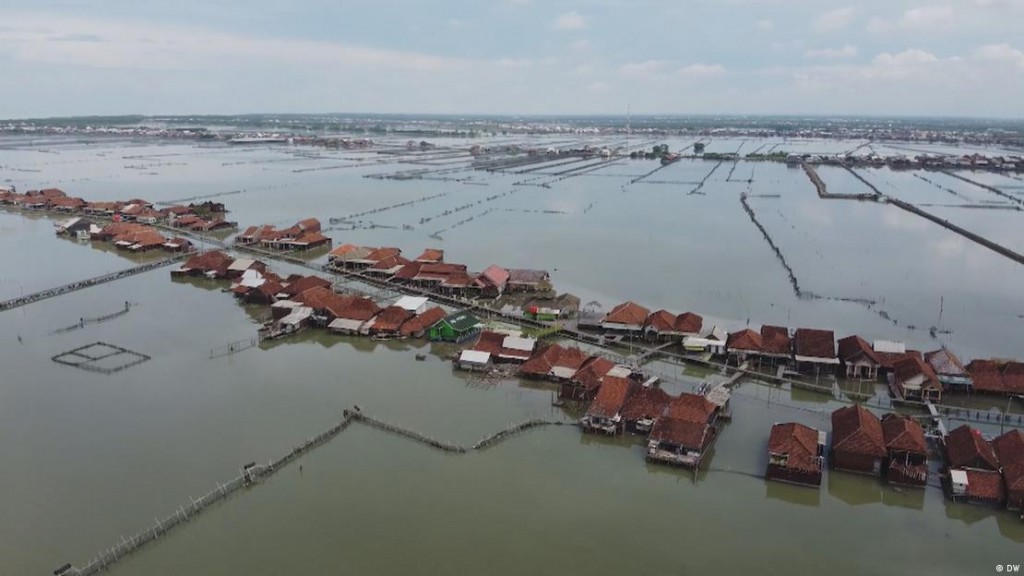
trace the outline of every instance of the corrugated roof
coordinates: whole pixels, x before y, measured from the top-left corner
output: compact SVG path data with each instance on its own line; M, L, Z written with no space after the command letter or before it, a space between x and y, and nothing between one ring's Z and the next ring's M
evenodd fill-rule
M962 377L967 375L965 368L957 356L952 352L945 348L925 353L924 358L938 375Z
M459 360L461 362L468 362L478 364L485 364L490 361L491 355L489 352L477 350L473 350L463 350L460 355Z

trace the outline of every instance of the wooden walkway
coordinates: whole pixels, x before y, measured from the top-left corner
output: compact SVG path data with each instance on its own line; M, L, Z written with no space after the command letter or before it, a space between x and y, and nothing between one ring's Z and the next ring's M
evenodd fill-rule
M59 296L72 292L111 282L167 266L188 257L192 253L182 253L169 258L153 262L111 273L71 283L0 302L0 312L28 305L42 300Z

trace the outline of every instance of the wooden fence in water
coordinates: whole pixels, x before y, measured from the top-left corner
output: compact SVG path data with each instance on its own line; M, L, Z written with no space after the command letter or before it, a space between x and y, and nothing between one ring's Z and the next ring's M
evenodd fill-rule
M197 499L189 498L189 502L162 519L155 519L153 524L128 537L123 536L115 545L101 551L91 560L81 568L67 565L53 573L63 575L90 576L107 568L198 516L212 506L225 500L234 493L268 478L311 450L329 441L355 422L398 435L411 440L448 453L464 454L472 450L482 450L495 445L522 431L545 426L560 426L568 423L557 421L531 420L510 426L482 439L471 448L435 439L405 427L389 423L365 414L358 410L345 409L341 420L333 426L300 444L284 455L265 464L253 463L245 466L237 476L224 483L217 483L216 487Z

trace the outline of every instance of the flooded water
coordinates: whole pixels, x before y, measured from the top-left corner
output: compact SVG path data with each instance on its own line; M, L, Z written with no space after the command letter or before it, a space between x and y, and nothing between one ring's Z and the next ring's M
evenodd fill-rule
M697 312L729 329L767 323L835 329L836 334L903 340L921 350L947 344L964 358L1021 354L1023 267L893 206L819 199L803 171L769 163L681 161L662 168L654 161L554 161L499 174L470 170L469 156L439 149L416 159L370 152L214 145L52 141L42 145L13 138L0 153L0 182L23 190L52 185L88 199L144 198L155 203L215 194L240 224L289 224L310 216L355 220L328 232L337 243L445 248L446 258L480 270L490 264L550 269L556 287L609 307L630 298L652 308ZM828 429L828 412L842 404L812 391L772 388L751 382L741 386L707 469L697 474L645 464L638 439L596 440L566 426L531 431L484 452L451 457L357 424L262 485L234 497L113 569L114 574L174 574L367 572L726 573L754 570L858 574L990 572L997 561L1010 562L1024 540L1024 523L1007 513L947 502L938 488L899 492L870 479L828 472L819 492L764 482L765 445L772 422L793 420ZM254 337L259 310L242 307L213 281L174 281L161 269L0 314L0 499L0 574L45 574L66 562L82 565L99 552L237 474L244 463L274 459L338 421L343 409L358 403L366 412L442 439L469 444L513 422L535 417L568 421L573 416L551 406L552 387L513 379L489 387L454 371L443 357L452 350L421 342L385 343L313 333L211 360L211 351ZM50 220L0 211L0 299L136 265L140 260L96 245L57 239ZM1024 250L1019 211L954 206L1011 201L952 177L869 170L862 174L885 193L916 203L945 204L926 209L1016 250ZM150 360L111 376L55 364L50 357L100 340L150 356ZM711 140L707 151L834 153L857 149L863 142L761 141ZM743 193L798 280L803 296L797 296L783 266L739 203ZM831 192L860 194L868 189L845 170L821 170ZM704 373L658 364L677 378L673 393L690 388ZM82 319L117 312L128 301L130 313L79 330L60 331ZM1017 179L968 174L973 179L1020 196ZM373 178L413 170L429 171L412 180ZM684 149L691 141L669 140L670 150ZM478 141L438 142L465 149ZM847 395L878 395L871 387Z

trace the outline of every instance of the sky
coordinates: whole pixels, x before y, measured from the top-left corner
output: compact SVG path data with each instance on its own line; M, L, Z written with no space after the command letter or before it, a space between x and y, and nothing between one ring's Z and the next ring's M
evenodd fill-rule
M1023 118L1024 109L1024 0L858 0L580 0L289 0L175 0L5 0L0 5L0 119L76 115L290 113L605 114L693 114L902 115Z

